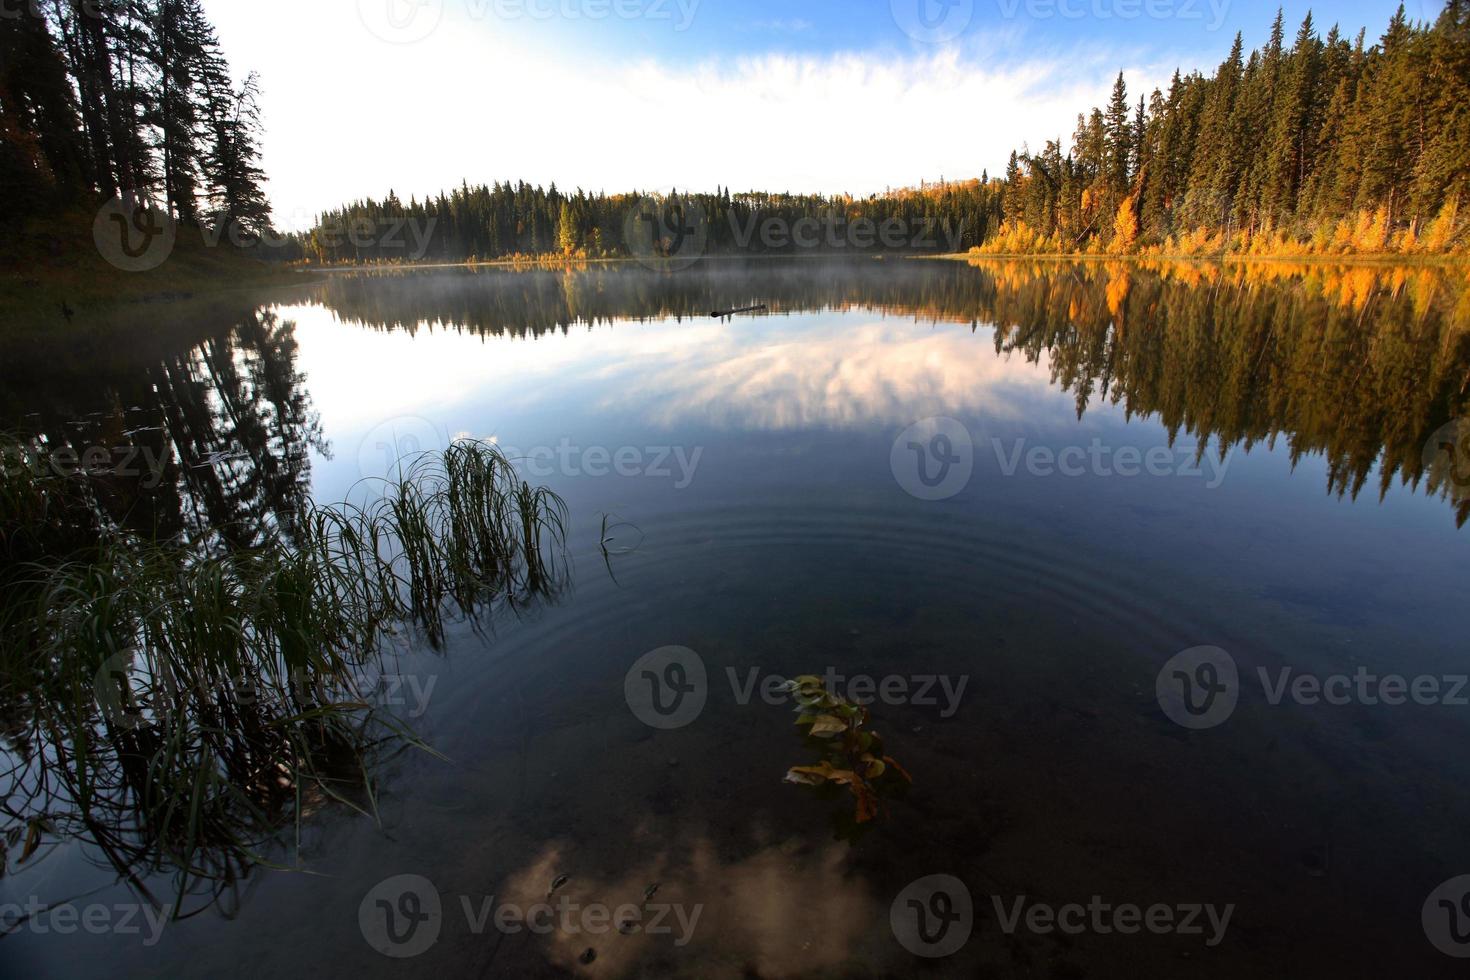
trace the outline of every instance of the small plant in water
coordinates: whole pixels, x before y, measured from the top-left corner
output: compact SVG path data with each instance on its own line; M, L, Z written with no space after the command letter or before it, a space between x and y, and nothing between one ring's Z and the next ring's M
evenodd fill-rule
M786 682L784 690L793 695L798 715L797 724L820 749L823 757L818 765L791 767L784 780L800 785L844 787L855 799L854 830L887 813L883 798L912 783L910 775L890 756L885 755L881 738L877 733L867 729L871 716L867 708L853 704L827 690L819 677L807 675Z

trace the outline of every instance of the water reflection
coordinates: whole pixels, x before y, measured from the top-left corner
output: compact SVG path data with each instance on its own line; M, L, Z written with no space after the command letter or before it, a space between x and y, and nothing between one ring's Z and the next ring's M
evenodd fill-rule
M431 743L453 761L387 769L361 733L322 743L321 770L362 757L387 816L357 833L298 783L269 782L271 713L240 714L218 744L267 820L231 831L249 850L195 853L226 889L200 896L249 921L171 933L166 951L122 950L135 966L233 967L258 935L288 936L259 957L289 969L308 954L347 969L386 970L352 915L376 881L410 870L432 877L447 893L537 903L562 873L566 897L618 907L662 883L659 899L707 906L692 953L621 936L597 945L596 972L728 975L912 971L887 931L887 905L916 876L946 871L1009 896L1229 899L1315 955L1349 928L1386 952L1404 937L1398 923L1461 858L1463 727L1453 713L1296 712L1247 704L1233 728L1194 740L1162 718L1150 693L1159 662L1201 641L1227 645L1243 664L1420 672L1458 669L1457 539L1432 499L1386 508L1328 506L1313 467L1306 493L1282 494L1287 467L1315 457L1334 496L1410 484L1446 499L1462 524L1468 504L1453 464L1426 469L1425 445L1468 409L1467 281L1460 271L1328 266L786 261L705 264L669 277L632 267L336 276L273 313L247 311L86 386L39 372L10 390L9 421L46 445L147 447L173 462L155 493L135 482L97 497L98 522L181 535L232 526L236 552L271 527L289 532L307 480L329 501L359 480L351 425L403 411L481 436L518 423L542 444L707 448L695 481L554 476L574 506L585 560L617 571L502 638L492 657L451 629ZM779 781L796 756L787 712L712 696L706 716L680 735L650 734L622 702L624 671L636 656L671 642L696 644L718 680L728 667L782 675L831 665L866 674L976 675L971 702L950 719L910 704L882 712L882 732L916 781L911 796L857 848L829 842L829 803ZM891 437L918 417L943 412L1010 436L1078 438L1071 420L1156 419L1123 437L1255 452L1259 464L1208 498L1171 481L991 481L943 506L916 502L891 482ZM520 976L582 968L586 938L460 935L412 966ZM991 931L973 941L968 966L1039 970L1134 964L1134 948L1012 943ZM126 807L147 789L121 763L150 748L127 731L100 741L113 842L147 836ZM24 688L7 688L3 719L15 758L68 763ZM341 877L274 876L248 904L233 897L248 868L294 859L288 813L320 831L310 866ZM1160 969L1196 947L1148 951ZM116 871L148 864L117 844ZM1264 949L1246 932L1237 969ZM767 306L721 323L709 312ZM64 953L35 939L40 963Z
M189 325L200 338L165 347L154 359L133 363L126 350L116 351L117 370L75 374L65 360L42 372L33 365L22 377L7 371L4 429L30 451L25 458L4 459L4 466L32 466L45 457L47 470L58 475L88 474L84 485L98 522L153 537L198 539L216 535L237 546L258 543L275 530L289 534L293 517L310 489L312 451L331 458L304 378L297 368L296 326L268 311L247 308L233 317ZM129 339L117 336L108 342L125 346Z
M599 375L623 377L625 392L659 391L650 418L668 426L695 418L726 428L789 429L908 423L923 412L911 395L922 387L930 401L1000 417L1024 411L1015 386L1035 384L1035 374L1008 369L1006 361L977 356L963 336L941 330L925 335L872 322L834 335L745 339L764 317L711 324L708 311L766 304L773 314L860 309L942 323L994 326L995 352L1044 368L1052 385L1073 394L1079 419L1100 404L1119 405L1130 416L1157 416L1167 430L1219 455L1284 442L1294 464L1310 454L1326 458L1330 493L1355 498L1372 483L1381 497L1396 483L1415 485L1448 500L1460 526L1470 517L1470 488L1443 465L1426 473L1425 446L1434 434L1470 409L1470 283L1463 270L1283 263L1080 263L977 260L964 264L924 261L706 263L671 277L607 266L559 272L486 270L432 275L386 274L331 278L318 299L341 320L390 331L449 330L483 336L535 337L628 320L674 319L687 322L676 337L626 338ZM657 344L656 364L637 358Z

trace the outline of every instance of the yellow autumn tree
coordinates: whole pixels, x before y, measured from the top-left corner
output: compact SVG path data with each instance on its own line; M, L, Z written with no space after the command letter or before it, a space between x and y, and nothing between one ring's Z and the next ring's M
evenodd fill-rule
M1113 254L1127 254L1133 251L1138 235L1138 219L1135 208L1136 202L1134 195L1130 195L1122 201L1115 216L1113 240L1110 245L1108 251Z

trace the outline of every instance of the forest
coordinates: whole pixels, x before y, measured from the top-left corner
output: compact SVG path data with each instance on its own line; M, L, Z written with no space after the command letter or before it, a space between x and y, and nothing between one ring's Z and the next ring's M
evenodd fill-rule
M310 232L275 241L274 257L326 264L683 255L694 240L699 254L752 254L865 249L996 254L1440 254L1462 251L1470 244L1470 223L1460 210L1470 188L1470 0L1450 0L1432 24L1411 22L1402 6L1377 41L1320 31L1309 13L1289 42L1280 12L1264 47L1246 54L1241 36L1213 74L1176 72L1169 87L1133 98L1120 73L1108 104L1079 114L1074 135L1014 151L1002 175L933 183L861 197L759 192L575 193L508 181L462 186L428 197L366 199L323 212ZM181 224L222 223L244 230L248 241L270 232L270 215L259 160L261 132L254 75L236 85L198 0L36 0L29 16L0 18L0 182L5 194L0 220L13 220L124 194L162 203ZM896 239L850 234L854 224L897 230ZM656 231L647 242L636 239L651 202ZM804 222L819 230L806 247L789 231ZM776 239L757 232L775 223L788 231Z
M1288 47L1283 15L1278 14L1265 47L1245 55L1241 36L1213 75L1176 72L1169 87L1132 99L1120 73L1108 105L1080 114L1069 147L1059 135L1037 151L1024 147L1012 153L1004 175L935 183L866 197L717 192L658 195L659 204L673 214L659 243L666 252L678 250L682 222L701 222L701 247L710 254L799 251L796 243L773 246L741 234L754 223L814 220L824 227L862 221L944 229L933 241L911 238L910 248L991 253L1314 254L1443 253L1464 248L1469 231L1459 208L1470 186L1470 0L1450 0L1434 23L1412 23L1401 7L1379 40L1345 39L1335 26L1322 36L1309 13ZM430 234L428 249L413 259L452 261L553 256L618 257L638 251L627 240L627 219L650 195L569 193L512 182L468 185L422 200L364 200L327 212L302 243L306 255L325 263L403 260L410 243L381 232L405 222Z
M256 77L235 81L214 29L195 0L6 0L0 22L0 223L96 208L99 202L120 196L130 207L152 202L165 207L181 224L229 229L232 241L254 242L269 229L270 213L259 156L261 134Z

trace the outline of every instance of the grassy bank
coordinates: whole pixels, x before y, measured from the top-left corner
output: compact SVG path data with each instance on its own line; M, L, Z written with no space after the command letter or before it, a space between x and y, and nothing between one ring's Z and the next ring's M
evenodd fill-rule
M0 334L52 334L70 327L95 325L119 318L128 308L148 301L192 299L249 289L302 283L306 278L294 269L255 260L227 243L211 245L197 227L179 227L173 248L156 268L146 271L127 271L108 261L99 249L93 229L96 212L87 210L27 222L6 230L7 246L0 262Z

